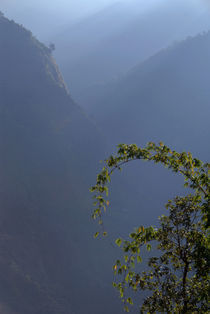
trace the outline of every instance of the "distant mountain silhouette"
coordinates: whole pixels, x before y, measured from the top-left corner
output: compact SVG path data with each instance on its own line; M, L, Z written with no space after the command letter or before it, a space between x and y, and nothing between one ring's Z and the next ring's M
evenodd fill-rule
M185 150L190 150L195 154L199 154L204 158L208 158L210 152L208 143L209 139L210 89L209 90L210 72L210 32L191 37L166 49L161 51L146 61L140 64L120 79L113 82L97 91L89 100L90 111L98 121L104 131L110 138L112 142L136 142L140 143L152 140L158 141L162 140L178 149Z
M48 48L34 38L32 34L14 21L10 21L1 14L0 21L0 205L0 312L6 314L47 314L108 313L116 313L118 302L106 286L109 281L107 275L97 276L99 270L104 269L109 257L104 256L103 249L91 238L94 231L90 223L89 198L88 188L95 177L96 166L104 153L102 146L103 141L97 129L80 108L71 98L56 64ZM106 308L101 305L107 303ZM94 256L97 250L98 256Z
M165 48L169 45L178 40L182 40L189 35L194 35L210 28L210 13L207 9L203 10L192 1L177 1L170 2L158 1L150 4L151 8L146 10L144 7L150 5L137 1L131 1L123 3L117 3L66 28L66 30L54 36L52 40L56 45L55 55L63 73L67 84L76 100L85 107L87 106L87 98L94 93L96 89L100 89L102 83L118 78L132 67L158 52L160 49Z

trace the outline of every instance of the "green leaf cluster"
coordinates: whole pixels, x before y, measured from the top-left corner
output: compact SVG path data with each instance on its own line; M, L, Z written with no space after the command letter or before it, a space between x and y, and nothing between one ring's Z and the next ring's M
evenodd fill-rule
M95 206L92 217L102 223L102 215L109 204L108 198L108 186L111 176L115 170L120 170L123 165L134 160L143 160L161 164L174 172L181 174L184 178L185 182L184 186L191 188L194 193L183 197L176 197L165 205L169 212L168 216L161 216L159 226L155 227L151 226L146 228L141 226L131 233L128 240L117 239L116 244L125 252L123 261L117 260L113 268L116 278L113 285L118 290L126 311L129 311L129 306L133 304L132 298L127 296L128 288L135 293L148 290L149 294L140 306L140 313L206 313L210 310L208 306L209 298L209 279L210 257L209 225L210 219L209 207L210 193L209 164L205 164L196 158L192 157L191 153L173 151L162 143L157 144L150 143L144 148L140 148L134 144L130 145L120 144L116 155L110 156L105 162L105 166L97 177L96 185L90 190L94 192ZM141 249L144 245L149 252L155 247L160 255L151 257L148 262L149 271L137 272L137 264L142 262Z

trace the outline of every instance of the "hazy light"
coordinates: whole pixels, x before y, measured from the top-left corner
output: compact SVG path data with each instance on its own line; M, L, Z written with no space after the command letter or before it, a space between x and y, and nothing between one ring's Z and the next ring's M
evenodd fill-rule
M125 10L132 10L137 13L142 13L148 11L146 10L154 9L158 6L168 6L183 3L183 6L188 3L192 7L198 9L202 8L206 11L208 6L210 9L210 0L43 0L0 0L0 11L3 11L8 18L13 19L17 22L24 25L25 27L29 29L42 40L48 40L53 34L66 25L86 16L105 8L106 7L114 4L119 3L125 7Z

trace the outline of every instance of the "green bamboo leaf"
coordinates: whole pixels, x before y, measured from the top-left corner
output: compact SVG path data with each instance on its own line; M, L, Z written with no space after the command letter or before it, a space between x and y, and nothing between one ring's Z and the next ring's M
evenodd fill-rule
M120 247L122 243L122 239L121 238L117 238L119 239L116 239L115 243Z
M94 236L94 238L97 238L99 236L99 232L96 232Z

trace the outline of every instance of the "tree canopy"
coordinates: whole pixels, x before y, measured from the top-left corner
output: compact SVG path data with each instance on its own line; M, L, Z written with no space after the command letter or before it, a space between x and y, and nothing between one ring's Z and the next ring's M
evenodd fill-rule
M105 237L106 233L103 227L103 213L109 205L108 194L108 187L113 171L121 169L123 165L134 160L144 160L162 164L167 168L182 175L185 181L184 186L191 188L193 193L183 197L178 196L168 202L166 207L169 211L168 216L162 215L158 227L149 227L139 226L130 234L128 239L117 239L116 244L123 249L124 256L123 260L117 260L113 267L116 279L113 285L118 289L126 311L129 311L129 305L133 303L133 296L138 292L147 292L142 304L138 304L141 313L154 313L158 312L177 313L207 313L209 309L208 305L209 297L209 268L210 264L209 225L210 218L209 207L209 163L205 164L198 159L193 157L191 153L173 151L162 143L158 145L150 142L146 147L141 148L134 144L130 145L119 144L117 153L105 160L105 166L97 177L96 185L90 189L94 194L94 209L92 217L97 220L102 227L100 231L95 234L95 238L102 232ZM155 256L147 258L147 268L143 271L139 272L138 264L142 262L142 249L145 245L148 251L154 248Z

